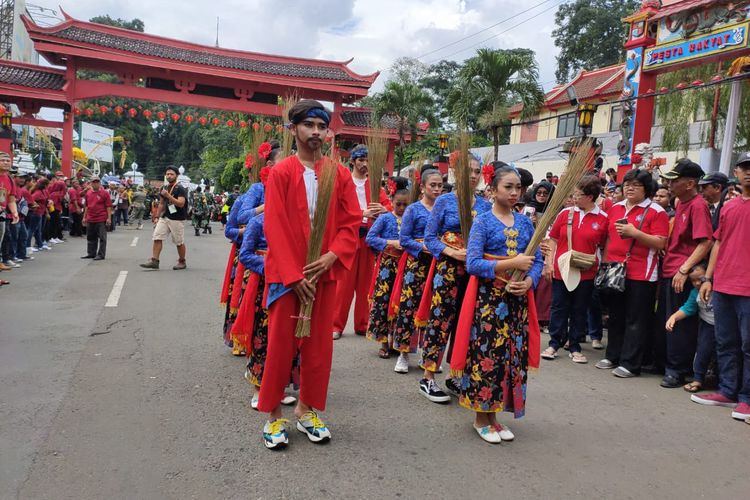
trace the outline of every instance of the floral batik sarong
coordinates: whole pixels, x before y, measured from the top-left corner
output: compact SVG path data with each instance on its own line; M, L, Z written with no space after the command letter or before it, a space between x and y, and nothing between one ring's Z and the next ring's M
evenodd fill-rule
M403 282L399 302L398 310L394 325L394 349L404 353L415 351L413 344L418 338L419 327L415 323L415 316L420 303L432 258L428 252L420 252L417 258L409 256L404 270Z
M382 343L387 343L388 337L392 330L392 321L388 321L388 308L391 297L391 293L396 277L399 260L401 256L400 252L395 251L387 248L381 255L378 260L379 264L374 282L370 299L370 312L367 333L367 338Z

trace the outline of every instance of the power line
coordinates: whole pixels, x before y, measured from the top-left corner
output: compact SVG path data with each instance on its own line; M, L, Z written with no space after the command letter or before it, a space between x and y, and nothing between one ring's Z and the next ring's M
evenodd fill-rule
M447 59L455 55L466 51L500 36L538 17L563 4L567 0L562 0L557 3L547 8L531 17L520 22L499 33L485 39L477 43L463 49L459 50L441 58L442 59ZM439 59L431 61L428 64L436 63Z
M461 42L478 35L517 17L553 0L545 0L531 7L512 16L502 20L494 24L472 34L459 39L446 45L442 46L416 57L416 59L422 59L422 58L444 49L455 45Z

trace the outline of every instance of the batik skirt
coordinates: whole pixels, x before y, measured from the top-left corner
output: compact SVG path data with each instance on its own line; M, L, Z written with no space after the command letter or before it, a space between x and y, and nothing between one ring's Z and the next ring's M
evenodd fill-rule
M393 344L395 349L403 353L413 352L416 346L411 344L418 339L420 329L415 323L415 316L420 304L432 260L432 256L428 253L423 251L416 257L408 256L404 271L403 282L399 302L398 311L394 323L394 339Z
M442 256L437 260L433 280L431 307L428 321L424 331L424 337L422 343L422 357L420 365L423 369L434 372L438 369L444 352L449 340L455 332L457 320L468 282L469 275L466 270L465 263L446 256Z
M247 366L248 372L248 381L257 387L261 385L267 351L268 341L268 310L263 307L263 301L265 282L265 277L261 276L255 297L246 297L245 300L253 300L255 309L252 330L252 334L249 341L250 345L247 350L248 360Z
M236 312L232 313L231 300L228 299L232 296L237 268L239 263L239 251L236 244L232 244L232 250L234 253L231 270L229 274L226 303L225 316L223 328L223 338L225 345L232 348L233 342L232 344L231 332L234 321L236 317Z
M527 295L519 297L506 292L504 281L480 279L475 312L470 334L466 365L460 384L461 391L459 405L476 412L493 413L505 411L513 413L516 419L522 417L525 412L525 406L529 358L528 303Z
M388 309L401 255L398 252L388 253L383 252L378 260L379 266L376 270L376 274L370 298L370 310L368 327L367 332L367 338L382 343L387 343L389 335L392 331L393 322L388 319Z

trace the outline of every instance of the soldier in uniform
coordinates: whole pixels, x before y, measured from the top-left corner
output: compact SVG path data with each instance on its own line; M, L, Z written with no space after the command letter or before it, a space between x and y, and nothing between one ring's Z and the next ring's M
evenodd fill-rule
M196 236L200 235L200 230L203 226L203 221L207 218L208 208L205 194L202 193L202 187L197 187L193 194L192 205L192 224L193 224ZM204 235L206 231L204 228Z

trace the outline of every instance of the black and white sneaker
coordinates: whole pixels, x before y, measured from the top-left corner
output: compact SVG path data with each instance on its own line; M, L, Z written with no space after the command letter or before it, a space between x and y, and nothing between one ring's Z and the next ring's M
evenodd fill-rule
M457 379L453 378L446 378L444 383L446 391L452 395L456 397L460 397L460 387Z
M429 380L425 378L421 379L419 384L420 388L420 393L429 400L436 403L446 403L450 402L450 396L443 391L437 384L434 379Z

